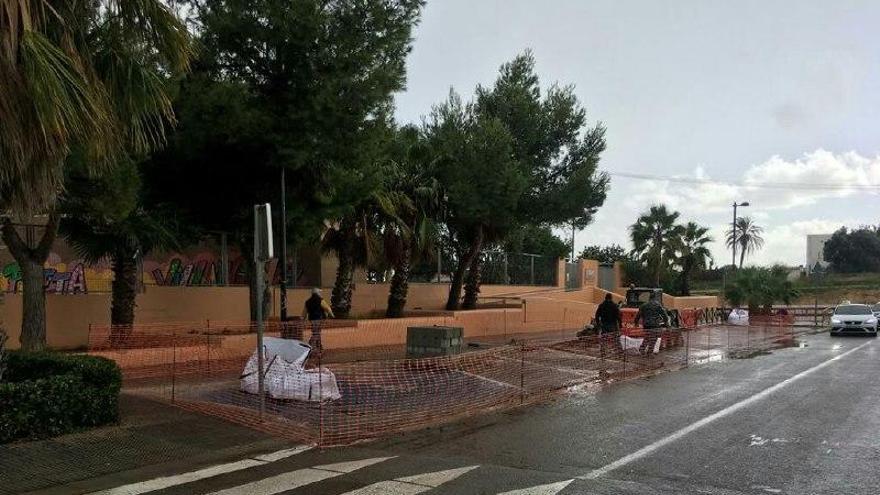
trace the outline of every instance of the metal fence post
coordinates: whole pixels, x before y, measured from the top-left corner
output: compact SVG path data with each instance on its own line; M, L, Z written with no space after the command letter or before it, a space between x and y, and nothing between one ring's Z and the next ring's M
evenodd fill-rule
M319 438L318 442L319 446L323 446L324 428L324 415L323 380L322 359L323 349L319 346L318 353L318 365L319 387Z
M711 331L711 326L706 326L707 332L707 338L706 357L706 361L708 362L710 361L711 341L710 343Z
M210 349L211 345L210 340L210 335L206 333L205 337L206 337L205 341L206 347L207 369L208 373L212 372L211 371L211 362Z
M174 403L176 399L176 357L177 337L176 333L172 335L172 364L171 387L171 402Z
M524 402L524 395L525 391L524 386L524 342L520 342L519 346L520 350L521 361L520 372L520 404L522 405Z
M692 330L688 330L686 333L685 342L685 348L686 353L685 364L686 367L689 367L689 338L691 331Z
M530 283L531 285L535 285L535 277L534 264L535 256L530 256L531 263L530 266L531 266L530 271Z

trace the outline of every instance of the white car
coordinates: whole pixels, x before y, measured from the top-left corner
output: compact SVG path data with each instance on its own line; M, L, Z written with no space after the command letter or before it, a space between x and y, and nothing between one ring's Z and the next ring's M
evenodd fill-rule
M876 337L878 330L878 318L873 312L871 306L864 304L841 304L835 308L831 318L831 328L830 333L832 336L848 334L851 335L864 335Z

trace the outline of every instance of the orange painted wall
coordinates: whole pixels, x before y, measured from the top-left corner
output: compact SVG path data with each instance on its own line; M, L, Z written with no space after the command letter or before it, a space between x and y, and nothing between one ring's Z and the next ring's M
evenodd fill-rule
M248 291L246 287L176 287L150 286L137 298L136 323L187 322L208 320L243 322L249 319ZM47 339L50 347L58 349L74 349L84 347L88 341L89 325L109 326L110 294L102 293L81 295L47 295ZM382 314L387 301L388 285L359 283L356 287L353 308L354 315L361 316ZM407 310L443 310L448 292L448 284L411 284ZM8 344L12 348L18 348L21 317L21 294L6 294L5 302L0 308L0 318L10 338ZM483 297L554 293L558 289L546 287L487 285L482 288ZM290 315L299 315L311 289L297 288L288 291L288 311ZM280 311L277 289L273 289L271 317L277 317ZM324 297L330 298L330 289L324 289ZM563 292L557 294L572 294Z

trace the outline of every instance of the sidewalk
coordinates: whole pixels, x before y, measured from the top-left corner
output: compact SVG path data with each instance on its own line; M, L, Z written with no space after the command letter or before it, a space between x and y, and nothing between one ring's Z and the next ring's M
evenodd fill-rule
M121 424L41 441L22 442L0 445L0 495L37 492L62 494L85 493L142 480L188 470L292 446L290 442L244 427L237 426L218 419L184 411L178 408L123 393L121 397Z

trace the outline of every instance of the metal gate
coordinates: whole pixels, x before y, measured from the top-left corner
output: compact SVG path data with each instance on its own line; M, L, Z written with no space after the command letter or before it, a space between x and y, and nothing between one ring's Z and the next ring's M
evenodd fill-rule
M613 291L618 287L614 287L617 283L614 271L614 264L599 264L598 282L600 288L609 291Z
M579 263L566 262L565 267L565 284L566 290L579 290L581 286Z

